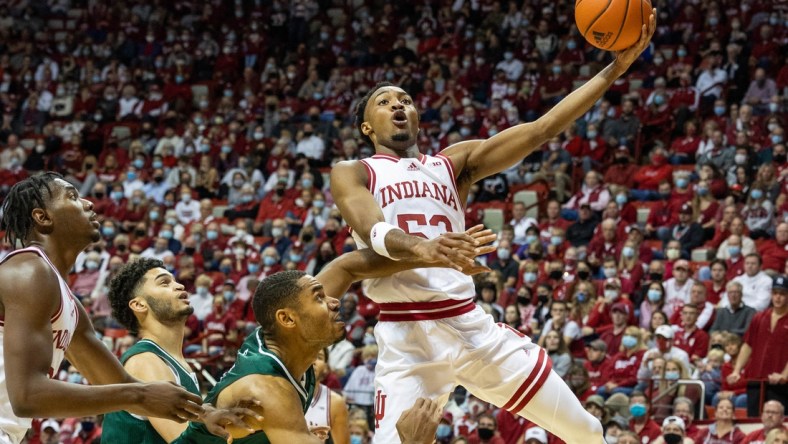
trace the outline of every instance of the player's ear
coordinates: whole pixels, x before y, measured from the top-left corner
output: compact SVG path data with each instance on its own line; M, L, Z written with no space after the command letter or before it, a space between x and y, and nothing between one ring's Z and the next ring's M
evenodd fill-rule
M133 312L138 313L143 313L147 311L148 307L144 300L139 297L135 297L129 301L129 307Z
M275 317L276 321L284 328L291 328L295 327L296 323L292 311L286 308L277 310Z
M45 230L51 230L53 222L50 216L46 210L42 208L36 208L32 210L31 216L34 223L40 227Z
M367 122L363 122L360 127L362 135L368 136L372 133L372 129L371 125Z

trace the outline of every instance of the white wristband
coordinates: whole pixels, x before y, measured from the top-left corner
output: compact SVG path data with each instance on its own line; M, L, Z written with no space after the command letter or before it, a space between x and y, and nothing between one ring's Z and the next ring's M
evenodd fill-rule
M400 228L385 222L377 222L372 228L370 232L371 248L378 254L393 260L397 261L400 259L393 258L386 249L385 240L386 235L392 230L398 230L403 231Z

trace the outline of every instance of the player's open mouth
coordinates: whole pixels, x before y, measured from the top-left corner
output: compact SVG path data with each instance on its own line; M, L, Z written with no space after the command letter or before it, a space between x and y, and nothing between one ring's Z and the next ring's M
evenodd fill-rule
M179 299L185 301L188 305L189 301L189 293L187 292L183 292L179 295Z
M392 120L395 125L399 127L404 127L406 126L408 121L407 116L405 112L401 110L399 110L394 112L392 116Z

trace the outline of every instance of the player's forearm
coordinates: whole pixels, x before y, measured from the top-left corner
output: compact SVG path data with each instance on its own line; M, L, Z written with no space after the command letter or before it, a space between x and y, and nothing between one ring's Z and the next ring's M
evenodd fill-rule
M69 383L41 378L36 381L30 381L26 390L22 388L22 393L10 393L12 407L15 414L21 417L73 417L92 416L120 410L132 409L137 406L143 401L138 384L119 384L99 386L91 386Z

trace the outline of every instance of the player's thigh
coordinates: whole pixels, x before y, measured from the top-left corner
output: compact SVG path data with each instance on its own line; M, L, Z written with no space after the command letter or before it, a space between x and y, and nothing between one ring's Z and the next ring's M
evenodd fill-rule
M395 444L400 442L396 428L396 424L403 412L411 408L417 399L422 397L431 399L443 405L447 402L450 393L454 387L454 383L448 363L443 362L416 364L407 368L389 369L384 373L376 375L375 384L375 402L373 408L375 431L374 444Z
M544 349L537 346L521 333L503 324L496 324L491 321L486 325L482 325L478 333L465 344L470 346L462 359L457 363L456 370L457 383L464 386L472 394L499 407L516 414L521 410L537 392L549 375L552 365L550 359Z

